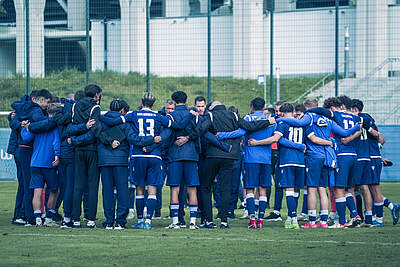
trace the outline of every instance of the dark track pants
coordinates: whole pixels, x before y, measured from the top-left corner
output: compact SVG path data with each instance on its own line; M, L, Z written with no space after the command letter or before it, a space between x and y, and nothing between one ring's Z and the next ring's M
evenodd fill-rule
M72 159L61 158L60 161L59 169L60 191L59 196L57 200L56 206L57 210L61 204L61 200L63 203L64 217L68 217L71 218L72 212L73 193L74 185L74 160Z
M23 201L24 208L25 218L28 222L34 222L33 209L32 203L33 195L33 189L29 189L31 177L31 172L30 168L31 158L33 150L31 148L19 147L18 147L16 151L16 155L20 162L21 174L23 181L23 186L24 190Z
M75 152L74 169L74 186L73 199L72 218L75 222L80 220L82 205L82 197L86 187L88 191L88 220L95 220L96 218L98 198L99 176L99 170L97 166L98 160L97 151L86 151L78 150Z
M128 184L128 166L111 166L109 167L101 167L102 192L103 198L104 216L105 214L106 219L105 223L110 224L114 223L114 220L125 227L126 219L129 209ZM116 186L117 192L117 212L115 217L114 185Z
M14 212L13 220L25 217L23 205L24 189L24 183L22 174L21 170L22 168L19 156L21 155L18 154L14 155L14 160L16 165L17 173L18 187L16 197Z
M211 158L207 158L204 163L205 165L204 175L200 176L200 184L201 198L205 214L205 217L208 222L211 222L213 217L212 210L211 189L214 178L218 175L218 180L220 187L220 195L221 199L220 204L220 210L221 222L227 222L227 218L230 200L231 192L231 181L234 159Z

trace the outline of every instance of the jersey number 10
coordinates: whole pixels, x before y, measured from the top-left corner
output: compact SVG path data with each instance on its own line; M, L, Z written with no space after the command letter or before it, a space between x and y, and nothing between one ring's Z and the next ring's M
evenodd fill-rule
M290 127L289 130L289 140L295 143L302 144L303 142L303 128L296 128Z

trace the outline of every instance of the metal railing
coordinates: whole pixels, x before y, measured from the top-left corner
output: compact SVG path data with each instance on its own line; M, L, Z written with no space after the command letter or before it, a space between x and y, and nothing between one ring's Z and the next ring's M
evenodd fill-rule
M324 77L317 82L309 89L305 92L299 96L299 97L292 101L289 102L292 103L297 103L306 96L311 93L316 89L320 87L321 83L323 88L324 85L325 87L325 81L335 73L333 72L326 74Z

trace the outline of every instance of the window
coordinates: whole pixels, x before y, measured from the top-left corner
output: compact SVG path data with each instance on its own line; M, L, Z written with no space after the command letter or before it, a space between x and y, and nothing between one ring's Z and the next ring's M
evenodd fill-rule
M335 6L335 0L297 0L296 4L296 8L298 9L307 8L314 8L327 7L331 7ZM340 6L348 6L349 4L349 0L340 0L339 3Z
M151 1L150 10L150 17L164 17L165 15L165 1L172 1L170 0L153 0Z

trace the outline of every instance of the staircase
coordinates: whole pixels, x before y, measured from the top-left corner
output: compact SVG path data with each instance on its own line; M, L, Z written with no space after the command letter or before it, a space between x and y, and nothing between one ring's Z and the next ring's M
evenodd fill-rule
M364 104L364 111L372 115L379 125L400 125L400 77L379 77L382 71L381 71L385 66L394 62L400 62L400 58L388 58L378 66L371 71L365 78L348 78L339 80L339 95L346 95L352 98L356 98L362 100ZM320 105L322 105L325 99L335 95L335 83L332 81L319 89L311 92L306 97L316 97L319 101Z

